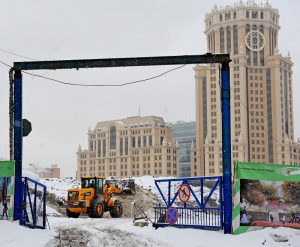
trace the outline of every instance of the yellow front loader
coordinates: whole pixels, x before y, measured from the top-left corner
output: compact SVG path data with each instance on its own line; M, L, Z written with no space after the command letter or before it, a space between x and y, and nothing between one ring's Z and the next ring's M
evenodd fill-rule
M115 198L112 198L113 194L122 194L123 190L117 187L112 183L108 181L104 184L105 178L101 177L93 176L95 177L81 177L81 189L69 189L67 196L67 204L66 212L68 217L77 218L83 213L88 214L92 218L101 218L104 212L109 211L112 218L120 218L123 212L123 208L121 202Z

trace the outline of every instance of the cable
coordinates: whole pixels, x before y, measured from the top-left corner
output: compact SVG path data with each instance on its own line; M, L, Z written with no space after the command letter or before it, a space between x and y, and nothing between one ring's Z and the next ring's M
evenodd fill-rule
M185 64L184 64L166 71L158 75L144 79L134 81L118 84L88 84L74 83L63 81L48 77L31 73L24 71L23 72L30 75L53 81L61 84L73 86L90 87L118 87L125 86L138 83L147 81L155 79L160 77L171 72L179 69L187 65Z
M13 55L19 57L24 58L30 60L36 61L36 59L30 58L16 53L8 51L4 49L1 49L0 47L0 51L4 52L5 53Z
M0 52L1 51L5 53L13 55L19 57L27 59L33 61L37 61L37 59L35 59L21 55L7 50L3 49L0 48ZM49 71L46 71L46 72L42 74L43 76L49 73Z
M181 68L185 66L186 64L180 66L169 70L160 74L159 75L144 79L130 82L119 84L79 84L67 82L48 77L45 76L49 71L41 75L35 74L25 71L22 72L30 75L44 79L50 80L52 81L66 85L74 86L93 87L117 87L129 85L150 80L155 79L173 71ZM36 59L28 57L0 48L0 51L19 57L24 58L30 60L37 61ZM13 68L11 66L1 61L0 62L1 63L11 68Z
M6 66L10 68L14 68L13 67L6 63L2 61L0 61L0 63L1 63Z
M40 75L32 73L25 71L22 72L24 73L33 76L48 80L56 82L62 84L72 86L91 87L118 87L130 85L155 79L167 74L171 72L179 69L185 66L186 66L186 63L175 68L173 68L155 76L154 76L144 79L129 82L118 84L89 84L73 83L60 80L44 76L45 75ZM11 66L6 63L2 61L0 61L2 64L11 68L13 67Z

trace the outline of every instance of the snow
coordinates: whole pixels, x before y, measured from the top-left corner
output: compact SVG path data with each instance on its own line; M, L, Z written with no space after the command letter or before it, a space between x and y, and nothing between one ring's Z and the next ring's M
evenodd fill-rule
M84 233L89 234L87 246L148 246L164 246L175 247L179 246L200 247L222 247L226 246L235 247L251 247L256 246L279 247L289 246L294 247L299 246L300 238L300 230L285 228L279 228L275 229L271 228L250 232L239 235L224 235L222 231L211 231L192 229L182 229L171 227L159 228L157 230L150 225L142 228L134 226L131 219L116 219L106 218L96 219L82 218L76 219L49 217L51 230L43 230L29 229L18 225L18 222L13 223L6 221L0 221L0 230L1 234L0 241L0 246L11 247L31 247L56 246L53 241L57 240L58 231L62 229L75 229ZM289 241L286 242L278 242L273 240L280 237Z
M22 174L23 177L28 177L34 180L38 181L40 180L38 175L35 173L29 170L25 169L23 169Z
M55 232L49 230L31 229L21 226L18 225L18 221L14 222L14 223L7 221L2 220L4 221L0 221L0 246L7 247L39 247L43 246L48 242L55 236Z
M46 210L47 216L53 216L56 217L61 216L63 215L56 210L49 206L46 206Z
M60 178L62 179L54 178L50 178L40 179L40 182L45 185L47 186L47 192L55 194L58 198L66 198L67 194L67 190L73 188L80 188L80 182L73 178L67 177L69 178Z

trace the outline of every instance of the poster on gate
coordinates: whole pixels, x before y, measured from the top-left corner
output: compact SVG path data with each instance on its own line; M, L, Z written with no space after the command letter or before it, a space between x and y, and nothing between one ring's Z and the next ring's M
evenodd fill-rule
M0 220L13 220L14 190L14 182L15 166L15 162L13 161L0 161Z
M237 162L235 166L234 206L233 215L233 232L237 234L262 227L287 227L300 229L300 167L298 166L271 164L251 163Z

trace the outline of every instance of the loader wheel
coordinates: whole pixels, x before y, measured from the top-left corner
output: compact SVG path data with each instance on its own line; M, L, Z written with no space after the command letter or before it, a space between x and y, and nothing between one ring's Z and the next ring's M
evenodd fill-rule
M93 217L96 218L101 218L103 216L104 210L104 205L101 201L97 201L93 203L93 207L92 212L93 210Z
M66 209L66 213L69 218L78 218L80 215L80 213L74 212L72 212L68 209Z
M114 205L115 206L111 207L110 212L111 217L114 218L119 218L121 217L123 212L123 208L121 202L117 200L116 200Z

